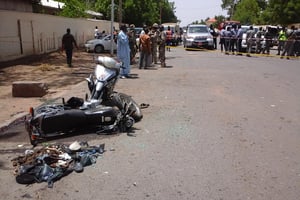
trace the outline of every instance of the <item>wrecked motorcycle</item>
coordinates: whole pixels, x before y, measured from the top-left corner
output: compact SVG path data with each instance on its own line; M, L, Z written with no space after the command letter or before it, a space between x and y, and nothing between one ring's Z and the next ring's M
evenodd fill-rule
M35 146L40 142L52 137L59 136L65 134L75 134L87 132L103 133L104 132L114 132L118 131L123 132L130 130L132 126L143 118L140 106L133 100L131 96L121 93L115 92L114 87L120 75L120 70L123 64L114 58L103 56L105 57L99 56L96 61L97 63L94 74L92 74L86 79L88 82L88 86L91 95L89 99L87 94L85 100L75 97L71 97L66 103L63 97L62 99L62 103L54 104L46 104L36 108L37 109L30 108L30 114L28 118L25 122L25 126L29 136L31 144Z

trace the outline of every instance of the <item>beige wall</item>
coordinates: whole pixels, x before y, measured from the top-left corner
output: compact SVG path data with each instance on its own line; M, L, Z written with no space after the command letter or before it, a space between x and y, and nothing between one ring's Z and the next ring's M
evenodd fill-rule
M30 55L47 53L61 48L61 42L62 36L69 27L79 46L83 46L85 41L94 37L94 29L96 25L100 31L105 30L106 33L110 33L111 29L111 22L109 21L101 20L93 21L85 19L72 19L63 17L23 12L5 11L0 9L0 62L7 61ZM119 27L118 22L113 24L117 28Z

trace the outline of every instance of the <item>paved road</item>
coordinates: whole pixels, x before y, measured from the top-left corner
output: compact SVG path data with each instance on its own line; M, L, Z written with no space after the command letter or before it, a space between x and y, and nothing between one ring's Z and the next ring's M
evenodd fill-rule
M264 57L226 56L219 52L185 51L180 47L167 52L167 67L150 70L139 70L135 68L131 72L138 74L139 78L119 80L116 90L131 94L138 103L149 103L150 107L144 110L144 120L135 125L137 137L130 137L125 134L120 134L107 137L88 135L65 138L60 141L71 142L77 140L87 140L92 144L105 143L107 151L93 166L87 167L82 174L73 173L55 183L53 189L48 189L45 183L35 184L28 187L15 183L10 166L6 160L16 155L17 144L23 141L21 136L18 142L7 144L1 141L2 152L0 177L2 184L0 192L9 199L19 199L27 197L35 199L131 199L153 199L233 200L245 199L266 200L298 199L300 195L300 78L299 60L286 60L273 57ZM10 145L11 151L3 151L5 145ZM16 134L22 135L22 130Z

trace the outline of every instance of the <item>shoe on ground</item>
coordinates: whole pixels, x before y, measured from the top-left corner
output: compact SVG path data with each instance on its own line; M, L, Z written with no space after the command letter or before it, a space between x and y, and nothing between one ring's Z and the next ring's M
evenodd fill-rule
M126 79L126 76L120 76L121 79Z

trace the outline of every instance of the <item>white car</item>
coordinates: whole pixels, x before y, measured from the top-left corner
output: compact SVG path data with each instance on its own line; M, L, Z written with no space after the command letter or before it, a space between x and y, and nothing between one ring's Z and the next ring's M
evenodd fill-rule
M84 44L85 47L87 52L103 53L111 50L111 35L107 35L99 39L95 39L89 40ZM113 50L116 51L117 49L117 45L115 41L113 41Z
M188 26L186 32L184 33L184 37L183 44L186 49L187 51L189 47L190 48L203 48L212 49L214 48L213 37L209 31L209 29L206 25L194 24L193 24Z

